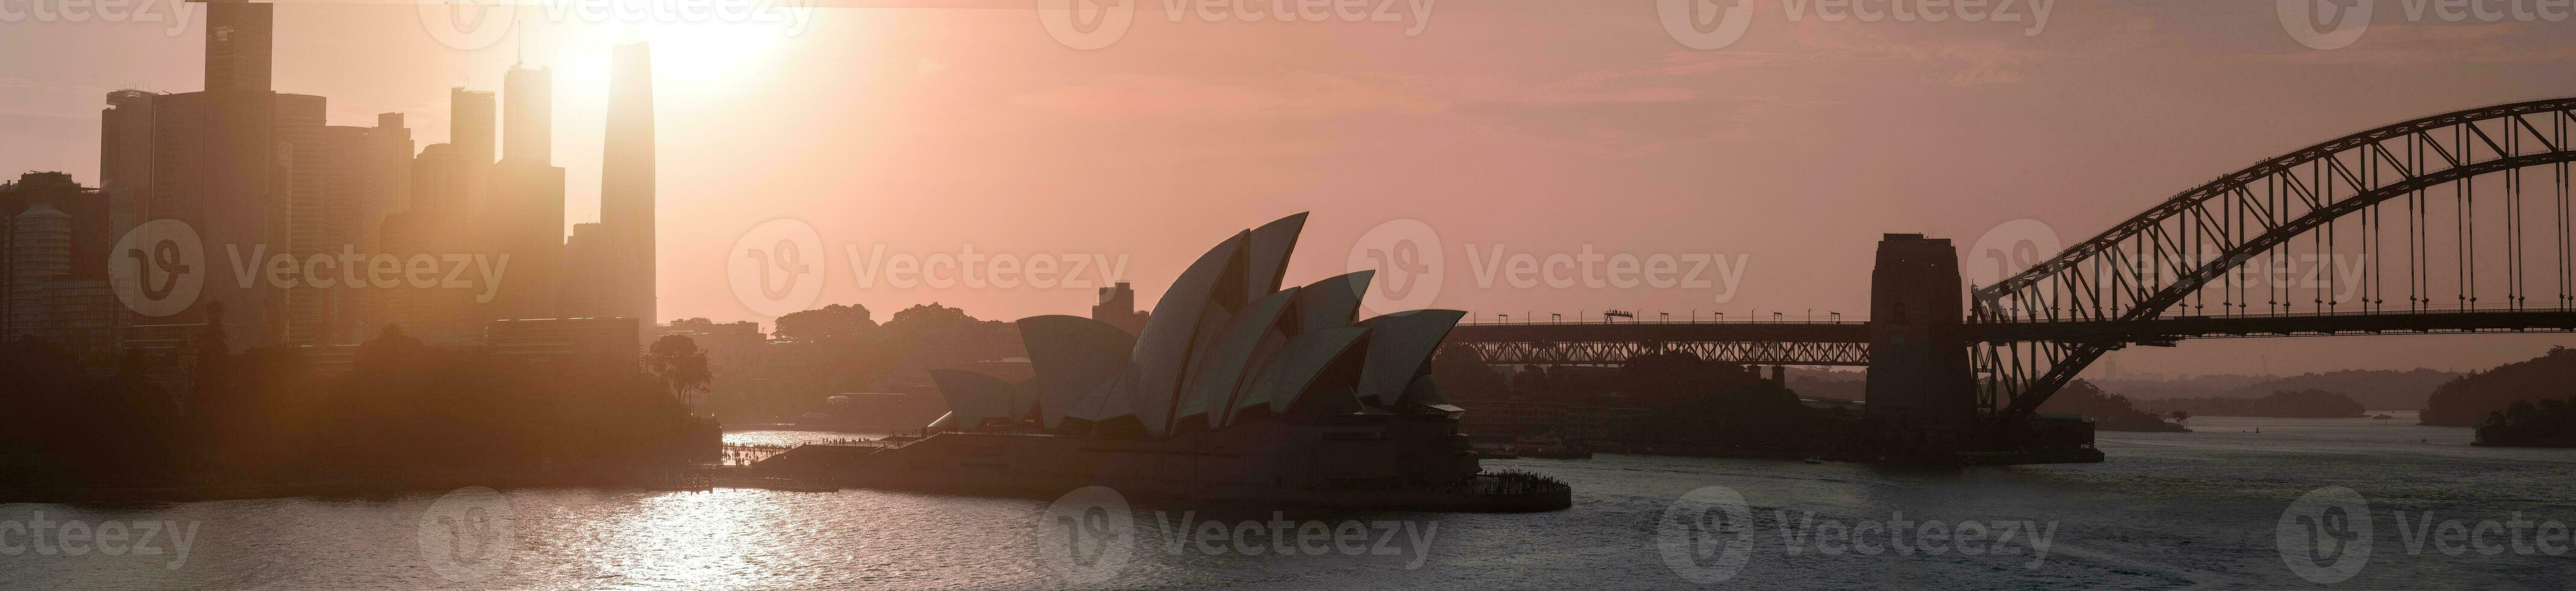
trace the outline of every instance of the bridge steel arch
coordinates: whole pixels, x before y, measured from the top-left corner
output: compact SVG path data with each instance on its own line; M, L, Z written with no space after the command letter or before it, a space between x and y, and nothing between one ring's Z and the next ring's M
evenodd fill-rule
M1972 356L1982 379L1979 404L1994 411L1992 427L2016 424L2103 354L2133 343L2127 338L2045 336L2052 331L1993 330L1994 325L2021 323L2145 324L2149 320L2205 317L2213 291L2221 304L2217 316L2254 315L2255 297L2265 297L2263 315L2293 312L2301 305L2267 285L2263 295L2251 293L2237 273L2253 260L2292 253L2304 238L2311 253L2337 254L2338 219L2356 219L2364 261L2361 297L2347 302L2320 289L2308 306L2312 314L2423 313L2436 310L2426 269L2432 234L2417 229L2437 187L2452 186L2465 224L2474 219L2473 182L2482 176L2503 175L2512 225L2505 230L2509 263L2503 308L2511 310L2576 308L2576 217L2571 217L2568 163L2576 160L2576 97L2470 109L2410 120L2345 136L2262 162L2176 195L2007 279L1973 289L1967 333L1978 339ZM2521 270L2529 232L2522 227L2523 193L2533 168L2554 171L2554 230L2557 234L2557 303L2528 308L2528 273ZM2369 249L2381 243L2382 203L2407 198L2406 299L2393 309L2387 303L2385 268ZM2457 243L2464 273L2475 273L2477 244L2473 230ZM2477 310L2474 274L2460 282L2459 309Z

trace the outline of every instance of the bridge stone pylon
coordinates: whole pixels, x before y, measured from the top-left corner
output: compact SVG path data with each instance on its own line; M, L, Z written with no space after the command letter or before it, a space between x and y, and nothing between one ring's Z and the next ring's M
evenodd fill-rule
M1954 447L1975 434L1979 417L1968 343L1958 336L1963 319L1962 282L1956 249L1948 239L1932 239L1919 234L1886 234L1878 245L1872 278L1869 333L1871 357L1865 387L1869 417L1930 444Z

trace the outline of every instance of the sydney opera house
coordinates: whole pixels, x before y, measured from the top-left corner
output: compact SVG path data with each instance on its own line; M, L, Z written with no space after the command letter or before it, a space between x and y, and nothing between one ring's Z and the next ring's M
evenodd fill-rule
M1139 335L1081 316L1039 316L1018 321L1035 377L1019 384L960 370L932 374L952 410L932 425L928 437L873 446L805 446L762 462L762 467L860 485L997 494L1050 494L1090 485L1106 485L1130 496L1283 503L1310 506L1442 510L1548 510L1567 506L1571 490L1550 479L1515 473L1485 474L1458 428L1462 410L1447 401L1430 375L1430 358L1463 312L1423 310L1358 319L1357 310L1373 273L1365 270L1283 289L1280 283L1307 216L1299 214L1233 235L1197 259L1162 296Z

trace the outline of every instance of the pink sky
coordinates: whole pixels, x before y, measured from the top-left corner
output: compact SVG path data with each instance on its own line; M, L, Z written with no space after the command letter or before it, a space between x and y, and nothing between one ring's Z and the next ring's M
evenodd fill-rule
M1408 23L1174 23L1150 0L1117 44L1084 52L1057 43L1028 9L822 8L801 29L775 24L642 27L532 19L522 24L528 62L558 69L555 162L569 169L571 222L595 221L605 57L615 41L653 39L659 63L662 314L766 321L734 295L725 266L738 237L765 221L792 217L814 227L830 252L820 301L891 310L935 300L990 319L1085 311L1093 295L1084 289L860 287L841 247L909 252L1123 255L1145 303L1199 252L1233 231L1298 211L1314 211L1289 279L1294 284L1344 272L1353 241L1388 220L1417 219L1438 233L1448 265L1435 306L1514 315L1614 308L1681 314L1863 311L1872 247L1881 232L1922 232L1968 244L2005 221L2036 218L2071 243L2195 184L2300 146L2401 119L2484 104L2576 95L2576 22L2416 23L2385 13L2354 47L2314 51L2285 34L2269 2L2059 2L2036 36L2028 23L1789 22L1778 2L1759 2L1744 40L1719 50L1690 50L1666 34L1651 1L1436 3L1416 36ZM19 23L0 23L0 166L63 171L94 181L102 95L119 87L181 92L200 88L201 26L170 36L164 23ZM445 140L447 86L493 89L515 54L511 42L466 52L439 44L412 6L288 3L278 8L277 90L329 96L334 124L370 125L376 112L406 112L422 145ZM2216 341L2117 354L2122 372L2289 372L2364 367L2471 369L2531 356L2576 337L2533 335ZM1498 247L1510 253L1718 254L1748 263L1723 304L1720 289L1529 289L1479 285L1466 257Z

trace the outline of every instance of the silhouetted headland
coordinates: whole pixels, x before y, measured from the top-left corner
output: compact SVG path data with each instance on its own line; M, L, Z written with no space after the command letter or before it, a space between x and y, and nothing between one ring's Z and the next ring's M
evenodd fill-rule
M1432 355L1463 312L1423 309L1359 319L1358 309L1373 272L1357 272L1285 289L1280 283L1306 216L1302 213L1233 235L1199 258L1174 282L1137 335L1102 320L1072 316L1039 316L1018 321L1035 376L1019 383L967 371L931 371L950 410L918 435L854 444L807 444L757 461L754 469L863 486L1005 495L1053 496L1087 486L1106 486L1127 496L1336 508L1477 511L1555 510L1571 505L1571 488L1551 478L1518 472L1486 472L1458 426L1466 411L1450 402L1433 376Z

